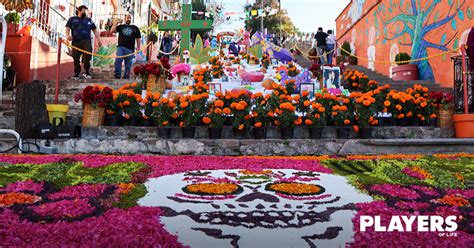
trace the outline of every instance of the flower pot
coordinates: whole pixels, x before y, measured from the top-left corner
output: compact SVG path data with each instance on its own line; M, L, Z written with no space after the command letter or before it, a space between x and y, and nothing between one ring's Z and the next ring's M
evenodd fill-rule
M221 139L222 129L223 128L219 128L209 127L209 139Z
M140 126L140 119L137 117L133 117L128 119L125 121L125 126Z
M171 131L172 129L168 127L159 127L158 130L158 137L161 139L170 139L171 135Z
M157 77L154 75L149 75L147 80L146 85L147 92L149 92L153 94L158 93L162 94L164 93L166 88L167 88L166 78L164 77Z
M294 128L292 127L281 127L280 130L281 134L281 138L284 139L293 139L294 135Z
M254 138L257 139L266 139L267 128L262 127L260 128L254 128L253 130Z
M413 126L423 126L423 121L418 118L415 118L413 124Z
M236 139L245 139L247 135L247 130L248 132L247 128L245 128L241 130L237 128L233 128L233 137Z
M359 138L362 139L371 139L372 137L373 128L371 127L361 127L359 130Z
M122 126L123 122L123 117L119 115L107 115L105 119L105 126Z
M429 126L437 126L437 118L430 118L429 122Z
M310 139L321 139L322 135L322 129L321 127L317 127L315 128L311 128L309 129Z
M408 64L404 65L400 65L393 68L392 73L392 79L396 81L403 81L418 80L418 66L415 64Z
M105 119L105 108L103 107L95 107L89 104L84 105L83 113L82 126L85 127L96 127L104 125Z
M397 121L397 126L400 126L404 127L409 126L409 118L405 117L403 118L398 118Z
M349 127L338 127L337 130L337 138L340 139L348 139L350 134L351 128Z
M439 110L438 121L438 125L441 127L451 127L453 126L453 122L454 108L451 107L447 109L441 108Z
M233 117L226 117L226 119L224 123L224 126L232 126L233 119L231 118Z
M474 138L474 114L455 114L457 115L453 115L453 118L456 136L458 138Z
M151 119L141 119L141 126L146 127L154 126L155 124L153 120Z
M182 131L183 138L188 139L194 139L196 128L197 127L184 127L183 126Z
M55 125L54 122L55 119L61 119L63 123L66 123L66 118L69 107L68 105L58 104L46 104L49 118L49 122L53 125Z

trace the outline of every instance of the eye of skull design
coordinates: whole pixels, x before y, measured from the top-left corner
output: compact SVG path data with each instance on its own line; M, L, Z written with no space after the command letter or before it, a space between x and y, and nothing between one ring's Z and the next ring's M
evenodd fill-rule
M179 238L182 243L194 247L230 247L234 246L249 247L304 247L311 246L332 247L343 246L350 241L353 232L352 219L355 214L355 203L372 201L370 196L357 192L344 177L327 174L293 170L263 170L259 171L239 170L218 170L214 171L198 171L171 175L151 179L145 184L149 193L137 202L143 206L159 207L165 212L160 221L170 233L179 234Z

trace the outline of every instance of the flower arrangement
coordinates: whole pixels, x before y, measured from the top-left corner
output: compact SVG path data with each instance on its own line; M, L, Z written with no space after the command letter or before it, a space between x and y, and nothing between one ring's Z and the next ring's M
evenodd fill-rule
M223 127L226 120L226 115L224 112L224 101L218 99L208 104L208 112L206 116L202 119L203 123L213 128L221 128Z
M300 73L300 72L297 68L295 64L293 62L289 62L287 66L288 76L291 77L295 77L299 75Z
M271 61L270 56L266 53L264 54L263 55L261 59L261 64L263 68L268 69L270 67Z
M75 97L75 102L79 102L80 101L85 105L90 105L94 107L94 108L98 107L105 108L112 101L113 95L113 90L110 88L105 86L99 85L95 85L93 86L88 86L84 88L82 92L76 94Z
M250 56L249 64L252 65L258 65L260 64L260 60L255 56Z
M178 101L177 106L177 112L180 119L181 120L180 127L189 127L196 126L199 120L205 115L206 111L206 103L209 97L208 93L204 93L200 94L190 95L180 97L177 101Z
M189 75L191 71L191 66L188 64L184 63L180 63L172 67L172 68L171 72L173 77L179 76L184 74L185 75Z
M357 93L353 92L350 97L354 100L354 105L355 113L357 117L357 122L360 127L368 127L378 125L378 121L374 115L378 112L375 104L377 100L373 96L373 92L363 93Z
M354 124L353 115L353 113L351 113L346 105L336 105L332 107L332 111L333 111L331 114L335 124L338 127L348 127Z
M166 98L160 98L156 99L156 96L153 97L155 101L152 107L153 107L152 116L155 121L156 124L160 127L168 127L172 126L172 124L171 120L174 116L177 105L173 100Z
M124 101L118 104L118 106L122 109L123 115L126 120L135 119L142 117L141 106L142 98L141 94L136 93L132 90L129 88L134 85L126 85L119 89L121 95L119 98Z
M223 64L220 60L219 57L215 56L210 59L209 62L211 65L211 70L212 70L211 74L213 77L214 78L220 78L224 75Z
M315 101L313 101L310 106L311 106L308 115L306 116L305 125L312 128L317 127L321 127L327 125L327 120L326 109L322 104Z
M447 110L452 106L454 100L454 96L450 93L438 91L433 91L429 93L429 100L430 98L435 106L435 107L440 108Z
M292 100L291 96L286 96L282 95L282 97L286 97L286 99L282 101L282 102L279 107L279 108L274 111L276 115L275 119L274 124L282 128L290 128L296 126L298 126L302 124L302 118L298 117L296 114L296 107L292 104Z
M264 97L262 93L257 93L252 95L252 117L254 121L254 127L257 128L267 127L271 124L271 119L268 115L269 110L268 101L269 95L265 96Z
M252 116L250 113L251 107L251 97L247 94L246 90L242 90L237 93L233 93L232 96L233 101L230 105L230 110L232 111L233 121L232 123L234 128L241 131L248 127L250 123Z
M204 67L206 68L201 68L197 70L193 73L193 77L195 81L194 85L189 88L193 90L193 94L197 94L208 93L209 91L209 87L207 83L209 83L212 79L212 77L208 67Z
M376 83L375 81L371 82L371 85L369 85L370 80L369 80L368 76L361 72L356 70L346 70L344 73L344 79L346 83L347 88L351 91L360 91L364 92L368 91L367 87L372 86Z

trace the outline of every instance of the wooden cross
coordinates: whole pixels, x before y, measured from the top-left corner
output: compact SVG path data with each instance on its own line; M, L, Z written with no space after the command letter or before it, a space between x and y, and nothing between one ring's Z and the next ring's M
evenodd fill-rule
M178 20L170 21L171 20L163 21L159 21L158 25L160 31L172 31L181 30L181 60L183 51L190 49L190 45L191 31L205 31L212 30L212 26L213 24L212 20L192 20L192 4L182 4L182 20Z

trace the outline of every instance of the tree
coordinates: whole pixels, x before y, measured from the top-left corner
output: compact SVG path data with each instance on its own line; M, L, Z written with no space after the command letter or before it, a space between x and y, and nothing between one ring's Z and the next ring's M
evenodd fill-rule
M274 15L264 17L264 26L268 31L268 33L272 33L276 34L280 32L287 34L294 34L300 31L296 28L290 18L283 10L279 9L279 3L281 1L275 0L256 0L253 5L249 5L244 7L245 11L248 11L262 9L262 6L269 6L273 9L278 9L280 10ZM252 34L261 29L261 16L251 17L245 21L245 26L247 30L252 30Z
M466 0L450 0L444 1L438 0L424 1L428 3L423 4L421 0L402 0L398 1L391 1L387 13L387 9L384 4L379 5L378 12L384 26L383 32L385 41L398 40L399 44L405 46L411 46L411 55L412 59L418 59L428 57L427 48L433 48L442 51L449 51L448 46L454 39L457 35L457 19L463 21L465 17L462 9L465 4ZM432 68L428 60L414 62L418 65L420 78L423 80L429 80L434 81L434 77ZM439 42L428 41L431 32L450 23L455 34L448 38L448 34L444 33ZM441 16L440 11L444 12L445 8L438 8L443 1L450 6L445 16ZM389 16L397 9L401 11L388 20L383 20L384 17ZM454 48L457 48L457 39L454 44ZM405 41L408 35L410 41ZM390 33L389 30L396 30ZM466 11L471 11L469 7ZM378 14L374 12L374 17Z

